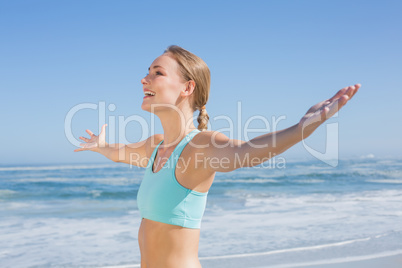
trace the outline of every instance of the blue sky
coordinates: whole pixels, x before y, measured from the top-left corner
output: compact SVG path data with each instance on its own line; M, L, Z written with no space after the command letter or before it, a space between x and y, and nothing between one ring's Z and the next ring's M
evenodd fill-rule
M66 116L72 108L84 103L106 107L106 121L115 120L115 128L108 134L109 138L124 136L128 142L138 142L144 132L138 120L130 122L119 132L119 117L124 119L134 115L150 123L150 114L140 110L143 95L140 79L145 75L150 64L168 45L177 44L193 52L205 60L212 72L212 85L207 110L211 118L226 115L234 121L234 138L244 139L243 133L239 136L247 119L257 115L268 119L286 116L277 124L279 129L291 126L299 120L311 105L330 97L339 89L350 84L361 83L362 89L337 117L327 122L338 125L339 154L341 158L359 157L373 154L377 157L399 157L402 150L400 134L402 130L400 105L402 97L401 83L402 59L402 22L401 1L145 1L0 1L0 85L2 100L0 108L1 124L0 139L1 143L0 164L104 162L108 160L92 152L74 153L75 146L66 138L64 126ZM84 109L76 113L72 119L71 133L78 138L88 128L97 133L99 126L99 110ZM326 125L322 127L305 142L321 151L326 145ZM286 153L286 157L305 157L309 154L300 143ZM218 130L229 127L225 120L211 120L212 130ZM253 120L249 127L262 128L262 120ZM242 110L240 123L237 115L239 104ZM161 125L156 121L156 132L161 133ZM112 112L108 108L111 103L116 107ZM264 133L251 133L250 138Z

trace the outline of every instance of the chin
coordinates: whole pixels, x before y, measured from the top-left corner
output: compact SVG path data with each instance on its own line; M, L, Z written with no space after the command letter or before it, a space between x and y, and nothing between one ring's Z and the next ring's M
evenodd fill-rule
M178 108L173 104L158 104L152 109L153 104L146 103L142 103L141 108L142 110L150 112L150 113L157 114L165 112L171 112L172 110L171 106L172 107L175 107L176 111Z
M141 107L142 110L150 112L150 107L151 106L147 105L142 104Z

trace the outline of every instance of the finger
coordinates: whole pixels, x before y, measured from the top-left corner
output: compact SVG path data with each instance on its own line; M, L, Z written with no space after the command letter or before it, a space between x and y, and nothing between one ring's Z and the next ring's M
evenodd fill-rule
M341 97L338 101L339 109L342 107L349 101L350 97L347 95L345 95Z
M80 137L78 138L86 142L89 142L89 139L84 137Z
M97 147L97 144L93 142L89 143L81 143L80 146L85 149L92 149Z
M93 132L87 129L86 132L92 137L94 135Z
M344 95L339 98L339 99L329 106L328 118L332 117L335 114L347 103L349 99L348 95Z
M107 124L104 124L101 129L102 134L104 131L105 133L105 130L107 126Z
M335 100L337 101L342 98L344 97L346 101L353 97L353 95L357 92L355 91L359 88L356 88L356 84L355 86L350 86L346 88L346 92L345 90L344 93L339 95L339 97ZM343 103L344 104L340 106L338 110L346 103L347 102ZM343 89L342 90L343 92Z
M350 86L347 91L344 95L348 96L350 98L352 96L355 89L355 87L354 86Z
M361 86L360 84L355 84L355 85L350 87L346 94L348 95L349 99L353 97Z
M321 122L325 122L323 121L327 120L327 111L328 107L323 107L323 108L320 112L320 113Z
M323 101L318 103L311 107L307 112L307 114L309 113L313 113L320 109L325 105L327 105L331 102L329 100L325 100Z
M74 150L74 152L86 151L90 151L91 149L92 148L88 148L82 147L84 148L79 148Z
M325 108L324 106L321 112L321 121L323 122L327 120L328 118L328 113L329 109L326 105Z
M354 96L357 92L361 86L361 84L356 84L355 86L355 90L353 92L351 97L350 98Z
M341 96L345 94L345 93L349 88L350 87L345 87L343 88L336 93L333 97L328 100L331 101L331 102L337 99Z

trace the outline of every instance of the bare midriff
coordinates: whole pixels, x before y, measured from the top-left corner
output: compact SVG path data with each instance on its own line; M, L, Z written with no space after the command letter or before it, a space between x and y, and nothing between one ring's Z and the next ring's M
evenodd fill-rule
M146 219L142 219L139 231L138 239L141 253L141 268L201 268L201 265L198 259L198 248L200 232L200 229L193 229L167 224Z

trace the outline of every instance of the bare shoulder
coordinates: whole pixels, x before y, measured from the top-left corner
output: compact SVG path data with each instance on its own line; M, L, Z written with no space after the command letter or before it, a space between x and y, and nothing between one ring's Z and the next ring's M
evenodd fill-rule
M201 169L196 172L202 172L206 174L212 174L215 172L228 172L234 170L236 167L236 155L239 155L242 146L245 142L241 140L232 139L223 133L216 131L203 131L197 134L193 139L192 147L192 151L196 164L202 162Z
M236 145L240 145L245 142L243 141L229 138L227 135L218 131L202 131L194 137L193 141L193 145L196 146L205 146L210 147L216 145L220 145L218 146L224 145L226 144L231 146Z
M218 131L210 131L206 130L208 131L203 131L197 134L193 139L195 144L201 143L200 144L201 146L202 142L204 144L208 143L215 139L224 140L229 139L226 135Z
M164 135L162 134L156 134L151 136L146 139L145 148L147 157L149 158L152 154L157 145L164 139Z
M123 150L119 154L119 162L121 162L141 167L146 167L149 159L152 153L154 148L156 147L159 142L163 140L163 134L157 134L149 137L139 142L125 145Z

